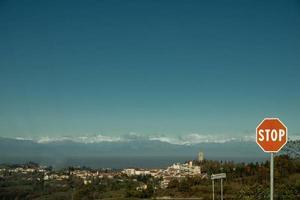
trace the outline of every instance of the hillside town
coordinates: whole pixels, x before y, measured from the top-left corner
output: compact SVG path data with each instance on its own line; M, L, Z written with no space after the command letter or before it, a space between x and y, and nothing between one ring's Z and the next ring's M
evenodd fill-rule
M76 178L79 180L81 180L84 185L91 184L96 181L103 179L117 179L122 182L124 178L133 178L139 176L149 176L154 178L160 180L160 188L166 188L172 179L181 179L187 177L198 176L202 178L207 178L206 174L201 173L201 165L194 165L192 160L184 163L175 163L168 167L164 169L127 168L119 170L105 169L101 169L97 170L93 169L77 167L70 167L66 169L58 170L53 170L52 167L40 166L37 164L32 162L22 165L18 165L2 166L0 169L0 178L5 178L5 176L17 174L22 175L22 179L28 181L41 181L45 182L54 181L67 181L72 178ZM202 162L204 158L204 154L201 152L199 152L198 159L198 163ZM147 189L147 185L144 184L142 187L137 187L136 190Z
M86 199L141 199L149 198L160 199L187 198L210 199L212 192L212 179L217 173L226 174L224 181L224 198L240 200L244 197L250 197L247 199L264 199L268 197L269 161L258 163L235 163L231 161L216 161L204 159L204 154L200 152L197 159L184 162L185 163L175 163L165 168L137 168L113 169L107 168L97 169L93 169L86 167L70 167L58 170L51 167L44 166L31 162L24 164L0 164L0 199L33 199L37 200L46 199L71 199L75 200ZM278 199L299 199L300 189L300 163L299 158L291 155L279 155L274 158L276 165L275 171L276 177L281 179L282 183L274 185L280 195ZM216 189L221 186L215 181Z

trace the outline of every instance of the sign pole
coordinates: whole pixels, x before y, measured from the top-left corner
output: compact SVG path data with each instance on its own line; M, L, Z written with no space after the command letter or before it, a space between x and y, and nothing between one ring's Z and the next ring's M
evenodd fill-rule
M223 200L223 179L221 179L221 200Z
M215 199L214 196L215 198L214 193L214 180L217 179L222 179L220 180L221 186L221 193L220 197L221 195L221 200L223 200L223 179L226 178L226 173L221 173L217 174L212 174L211 176L212 184L213 200Z
M270 200L273 200L273 196L274 184L274 153L271 153L270 166Z
M214 178L212 181L212 186L213 196L213 200L214 200Z

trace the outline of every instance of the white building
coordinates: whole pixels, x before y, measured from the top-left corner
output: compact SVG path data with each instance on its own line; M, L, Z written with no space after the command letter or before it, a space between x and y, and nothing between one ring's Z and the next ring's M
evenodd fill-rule
M131 168L127 168L129 169L125 169L121 172L123 173L127 175L127 176L131 176L135 175L135 169Z
M198 161L201 162L204 160L204 153L203 152L199 152L198 155Z
M125 169L121 172L123 173L127 175L127 176L140 175L151 175L151 174L150 170L140 169L139 169L127 168L129 169Z

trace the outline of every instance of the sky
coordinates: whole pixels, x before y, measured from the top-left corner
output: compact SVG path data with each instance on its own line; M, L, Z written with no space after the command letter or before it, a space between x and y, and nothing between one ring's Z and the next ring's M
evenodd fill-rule
M248 0L208 1L141 0L79 1L54 0L50 1L14 1L0 0L0 137L76 137L102 134L109 137L115 137L125 134L133 134L173 137L197 134L201 136L228 137L242 137L254 135L256 126L264 117L278 117L288 126L290 135L300 136L300 1L252 1Z

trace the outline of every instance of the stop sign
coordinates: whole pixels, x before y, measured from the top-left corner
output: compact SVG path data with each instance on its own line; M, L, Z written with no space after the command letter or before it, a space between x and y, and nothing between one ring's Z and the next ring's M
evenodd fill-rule
M267 152L272 153L278 152L287 142L288 134L288 130L286 126L277 118L266 118L257 126L256 131L256 143L261 147L263 151Z

